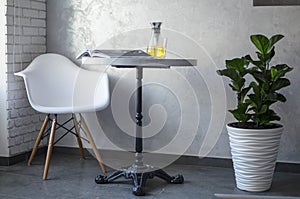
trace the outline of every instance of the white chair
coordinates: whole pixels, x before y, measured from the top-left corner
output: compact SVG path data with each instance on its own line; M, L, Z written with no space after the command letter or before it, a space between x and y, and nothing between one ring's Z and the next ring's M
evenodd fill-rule
M43 179L46 180L47 178L49 166L53 145L55 144L54 139L56 129L63 127L67 132L63 136L70 132L76 135L82 158L85 159L80 134L80 130L81 128L86 135L87 139L91 145L94 153L100 165L103 172L106 172L106 168L101 159L101 157L85 121L81 113L101 110L107 107L109 103L109 83L107 74L98 72L85 70L79 67L65 57L61 55L49 53L41 55L34 59L30 65L24 70L14 74L23 77L27 93L28 99L30 104L36 111L47 114L43 123L30 156L28 163L30 166L41 140L46 136L50 135L44 170ZM71 118L62 124L57 122L57 114L72 114ZM73 126L70 130L64 125L73 120ZM47 132L45 130L49 122L51 125ZM80 116L80 120L76 120L76 113Z

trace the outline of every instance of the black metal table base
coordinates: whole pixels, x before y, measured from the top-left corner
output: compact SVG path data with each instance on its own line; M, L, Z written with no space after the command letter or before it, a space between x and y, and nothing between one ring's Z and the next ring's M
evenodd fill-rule
M136 98L136 120L135 153L136 151L135 158L135 163L130 167L126 169L116 171L108 176L98 175L95 179L96 184L104 184L112 182L117 179L121 177L128 179L132 179L134 187L133 188L133 194L137 196L141 196L145 195L144 188L147 180L152 178L157 177L164 180L169 183L174 184L181 184L185 181L182 175L171 176L161 169L155 169L154 167L147 165L143 163L143 157L142 153L143 149L142 122L143 115L142 114L142 89L143 67L141 66L136 67L136 80L137 78L136 87L137 91Z
M119 177L123 177L126 179L132 179L133 183L133 194L137 196L141 196L145 195L145 193L144 188L147 180L152 178L157 177L164 180L169 183L174 184L181 184L185 181L182 175L171 176L161 169L159 169L147 172L137 172L136 169L137 165L133 165L127 169L115 171L111 175L107 176L101 175L96 176L95 181L98 184L104 184L112 182L115 180L121 178ZM151 167L149 166L144 166L147 167Z

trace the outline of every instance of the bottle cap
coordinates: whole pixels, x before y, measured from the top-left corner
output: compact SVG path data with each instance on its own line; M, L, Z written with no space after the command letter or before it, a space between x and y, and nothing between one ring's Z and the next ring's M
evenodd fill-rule
M158 33L160 32L160 27L162 23L163 22L151 22L152 28L152 30L153 28L155 32Z

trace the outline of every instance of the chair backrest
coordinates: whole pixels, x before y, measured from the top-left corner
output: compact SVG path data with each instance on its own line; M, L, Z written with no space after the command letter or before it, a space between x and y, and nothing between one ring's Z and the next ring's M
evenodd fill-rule
M106 108L109 103L109 82L107 74L94 71L90 71L80 68L67 58L58 54L49 53L37 56L25 70L14 74L24 78L28 98L31 105L36 111L47 113L66 113L87 112L100 110Z

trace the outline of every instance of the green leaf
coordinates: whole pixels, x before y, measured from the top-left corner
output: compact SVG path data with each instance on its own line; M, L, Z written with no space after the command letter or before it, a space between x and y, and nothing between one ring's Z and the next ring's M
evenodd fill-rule
M252 103L250 105L256 109L258 106L259 108L260 102L261 104L260 95L259 95L252 94L248 95L249 99L245 101L250 102Z
M286 102L286 97L283 95L279 93L275 93L277 94L277 100L282 102Z
M271 59L274 57L275 53L275 47L273 47L269 53L269 51L264 54L259 52L255 52L257 53L257 57L258 57L262 64L260 65L259 66L261 70L267 69L266 66L267 68L267 63L270 63Z
M252 61L253 63L253 60L249 54L244 57L247 61L251 63Z
M229 112L231 112L236 120L240 121L241 122L246 122L250 120L251 116L251 114L244 113L240 113L236 110L229 110Z
M284 78L280 78L275 81L273 83L271 87L271 91L275 91L288 86L290 85L290 81L288 79Z
M275 55L275 47L273 47L270 52L269 54L268 52L269 61L271 61L271 60Z
M236 110L229 110L229 112L231 112L236 120L240 121L241 122L246 122L250 120L251 116L250 114L240 114L236 112L234 111Z
M277 69L273 67L270 69L271 77L272 78L270 79L275 80L276 76L277 78L278 73Z
M261 95L265 98L269 92L269 84L265 82L261 85Z
M247 87L242 89L241 92L241 101L244 101L244 99L247 94L251 88L251 86L249 86Z
M237 106L240 113L246 113L249 105L249 103L238 103L238 106Z
M253 89L254 94L260 94L260 92L259 85L255 82L251 82L250 85Z
M280 65L273 66L272 65L271 70L273 69L274 71L274 68L277 72L277 73L274 79L272 80L275 81L279 78L284 77L286 73L292 71L293 68L292 68L285 64L278 64Z
M286 64L279 64L275 66L272 67L274 67L278 70L282 70L286 72L289 72L293 70L294 69L290 67Z
M282 95L282 94L274 92L275 93L270 94L268 97L269 100L275 102L280 101L281 102L285 102L286 100L285 96Z
M254 65L258 67L256 68L260 68L258 69L262 70L264 69L264 62L263 62L259 60L260 61L256 61L250 62Z
M257 35L251 35L250 38L252 42L259 51L260 53L265 54L268 52L270 45L269 40L266 36L259 34Z
M240 91L239 88L238 88L231 84L228 85L233 89L231 90L239 92Z
M229 110L229 112L231 112L236 119L241 122L246 122L251 118L251 114L249 114L247 113L248 109L249 103L238 103L237 108L233 110Z
M244 60L246 59L242 58L237 58L230 60L226 60L226 67L229 68L235 69L240 75L240 76L244 76L246 73L246 68L247 68L249 63Z
M263 114L267 112L268 108L268 106L264 104L260 110L259 110L258 114Z
M276 43L284 37L283 35L279 34L272 36L269 41L270 41L270 48L272 48L275 43Z
M247 81L243 78L239 79L238 81L234 82L236 85L237 87L238 85L239 91L241 91L245 84L245 81Z
M265 54L258 52L256 52L257 56L259 59L260 60L261 60L263 64L260 66L260 67L262 71L265 67L266 57L265 59Z
M258 126L262 126L271 122L271 121L280 120L280 117L272 110L270 109L263 114L258 114L254 115L254 117L250 118L256 123L258 123Z
M229 78L234 81L238 81L240 78L238 73L232 68L225 68L227 69L219 70L218 69L217 73L222 76L225 76Z
M240 79L240 81L232 81L232 84L231 84L234 89L235 90L239 92L240 92L244 85L245 81L245 79Z
M273 110L269 109L266 113L259 115L258 114L256 119L259 124L261 127L262 125L270 123L272 121L277 121L275 120L279 121L280 119L280 118Z
M258 71L251 71L252 76L260 83L266 82L267 80L262 72Z

